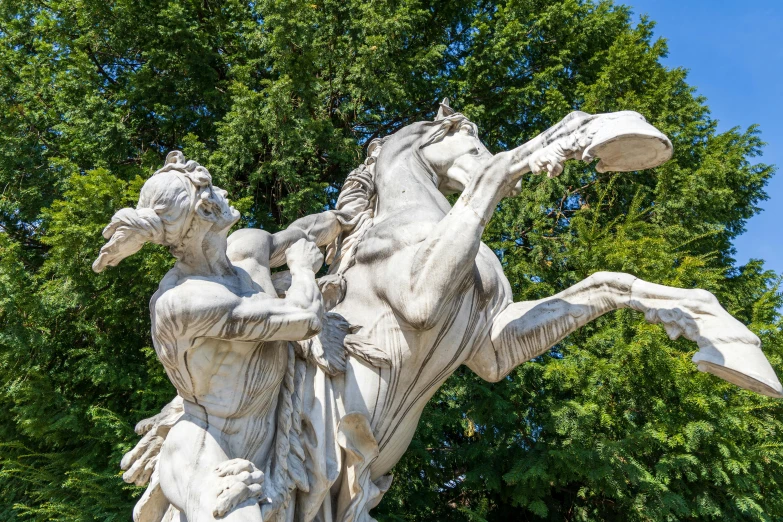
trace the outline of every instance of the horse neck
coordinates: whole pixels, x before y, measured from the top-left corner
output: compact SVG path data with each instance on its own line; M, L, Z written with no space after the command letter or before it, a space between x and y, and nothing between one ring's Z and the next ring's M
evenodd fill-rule
M439 210L445 215L451 208L446 198L438 190L430 174L425 166L415 153L416 149L415 144L411 143L396 150L384 151L376 167L375 183L377 198L376 210L374 219L377 223L390 215L408 211L428 209ZM411 216L416 215L411 211Z

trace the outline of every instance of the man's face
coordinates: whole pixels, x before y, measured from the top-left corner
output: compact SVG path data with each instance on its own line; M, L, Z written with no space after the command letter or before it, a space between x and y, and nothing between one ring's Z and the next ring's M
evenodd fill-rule
M226 231L239 220L240 214L230 203L226 191L216 186L212 186L202 194L202 216L213 222L212 230L216 232ZM205 199L203 194L207 194Z

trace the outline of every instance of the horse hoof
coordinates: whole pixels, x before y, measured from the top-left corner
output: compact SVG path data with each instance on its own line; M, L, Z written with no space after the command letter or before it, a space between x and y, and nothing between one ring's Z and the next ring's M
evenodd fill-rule
M583 153L583 160L588 161L596 157L601 160L596 167L598 172L624 172L648 169L661 165L671 158L673 151L672 144L666 136L651 125L638 113L631 111L620 112L600 115L592 124L597 127L590 144Z
M692 360L700 371L707 372L743 388L774 398L783 398L783 388L772 367L759 347L752 344L736 343L721 344L719 348L715 346L706 346L700 349L694 356Z

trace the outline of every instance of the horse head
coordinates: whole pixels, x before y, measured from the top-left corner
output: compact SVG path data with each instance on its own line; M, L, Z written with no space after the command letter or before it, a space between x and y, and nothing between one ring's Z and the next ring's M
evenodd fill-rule
M426 123L426 131L423 133L416 149L418 158L431 174L438 190L445 195L461 192L470 181L470 177L479 167L493 156L479 138L477 126L466 117L450 108L448 97L440 105L440 109L434 121Z

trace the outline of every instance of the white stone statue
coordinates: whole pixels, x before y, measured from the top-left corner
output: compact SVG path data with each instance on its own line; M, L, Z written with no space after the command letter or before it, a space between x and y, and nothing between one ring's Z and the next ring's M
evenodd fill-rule
M112 238L96 262L96 270L136 251L145 239L169 245L179 261L153 298L151 306L155 347L180 395L158 415L136 426L143 438L123 460L126 481L150 485L134 511L135 521L185 520L366 522L392 481L388 473L408 447L425 404L443 382L463 363L487 381L499 381L518 365L540 355L571 332L613 309L630 308L643 313L648 322L662 323L670 337L686 336L700 347L693 360L699 368L745 388L774 397L783 397L783 388L761 350L759 338L726 312L708 291L666 287L619 273L598 273L550 298L516 304L496 255L479 240L500 199L514 193L520 177L529 172L558 176L566 159L599 160L598 171L628 171L654 167L670 159L672 147L668 139L635 112L589 115L577 111L533 140L513 150L492 155L479 140L476 126L443 102L435 122L417 122L369 145L367 161L348 176L334 211L300 219L278 237L259 230L240 230L225 241L226 230L235 220L222 192L209 185L207 172L176 154L144 187L135 216L129 208L117 213L104 234ZM313 245L327 246L328 275L318 281L324 309L312 273L320 259ZM290 271L272 281L268 266L281 265L286 247ZM130 246L116 248L112 234L128 234L124 226L141 230L137 239L119 238ZM462 192L453 208L443 194ZM152 183L160 175L172 180Z
M160 428L146 450L160 453L131 472L136 482L151 480L160 487L152 488L140 507L164 513L170 503L178 507L189 520L210 520L230 514L229 520L261 521L258 503L286 502L295 486L307 488L302 451L290 452L300 429L301 391L295 390L296 357L286 341L307 339L322 330L323 302L313 274L323 265L323 257L313 241L327 244L342 230L339 211L304 218L282 233L273 235L253 230L252 259L243 248L242 233L232 235L232 246L227 254L227 231L240 217L226 198L226 192L212 185L208 170L175 151L168 156L165 166L153 175L142 188L137 209L120 209L103 232L108 241L92 267L98 272L139 250L146 241L168 246L178 261L162 280L150 303L153 341L156 351L180 397L163 415L175 413L163 443ZM284 298L278 298L269 270L270 260L274 266L287 261L291 281ZM265 472L275 480L265 489Z

